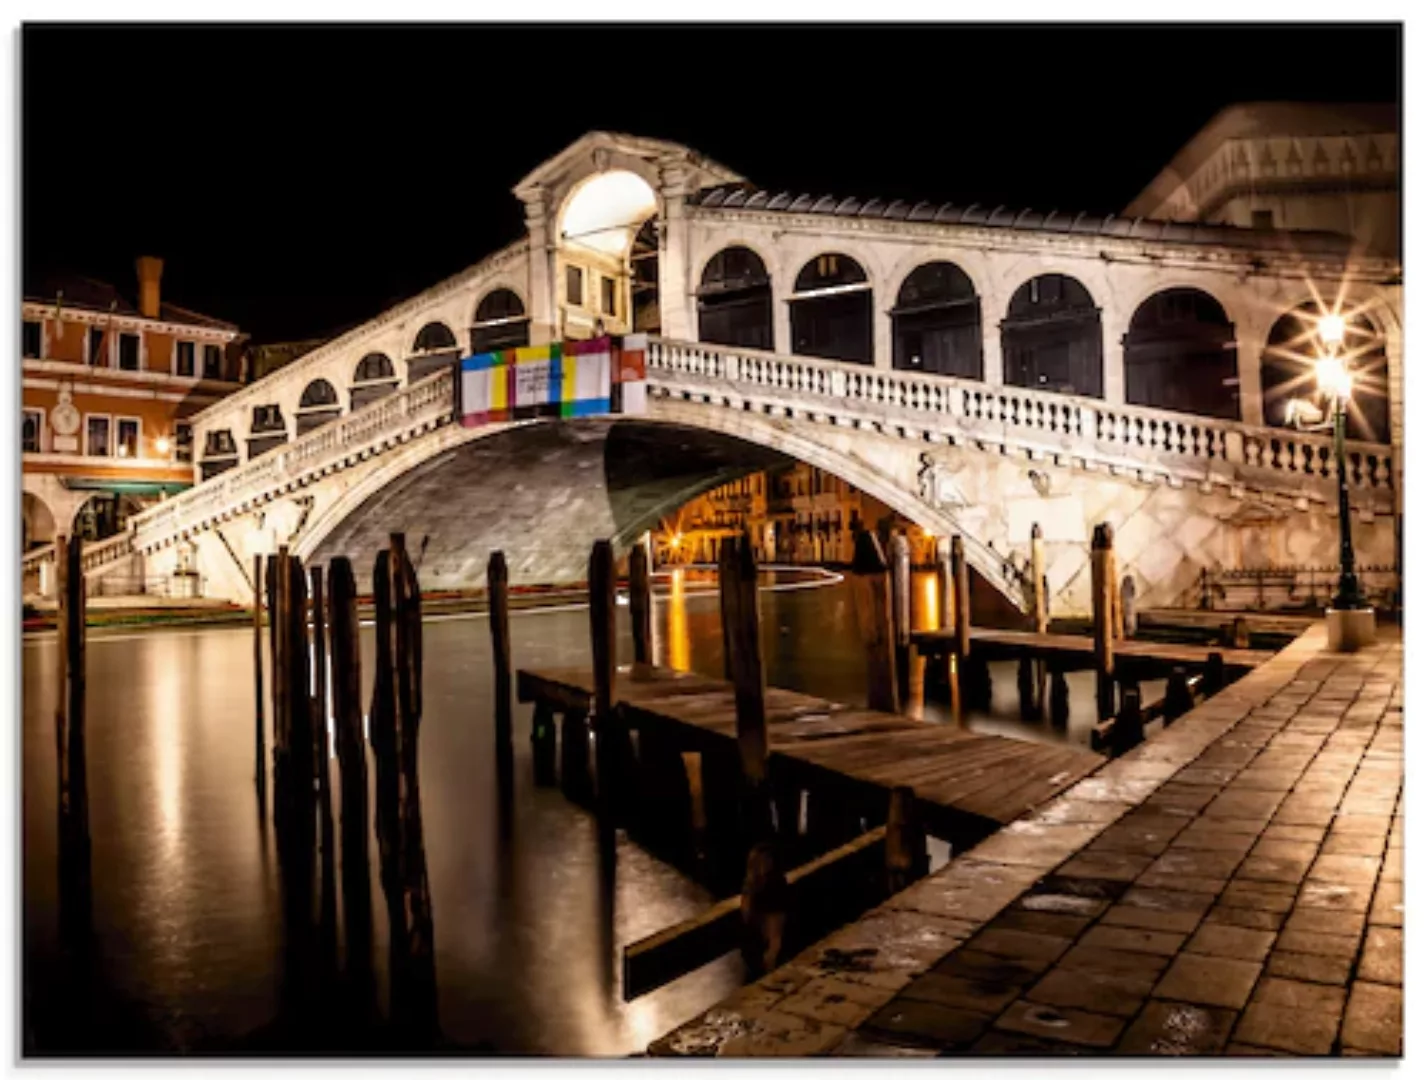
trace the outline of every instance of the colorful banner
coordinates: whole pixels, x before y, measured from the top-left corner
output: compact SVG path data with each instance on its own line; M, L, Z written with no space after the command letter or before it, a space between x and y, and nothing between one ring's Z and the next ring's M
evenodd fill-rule
M458 362L457 419L466 428L510 420L544 417L572 418L605 415L638 414L646 412L646 334L520 348L465 357Z

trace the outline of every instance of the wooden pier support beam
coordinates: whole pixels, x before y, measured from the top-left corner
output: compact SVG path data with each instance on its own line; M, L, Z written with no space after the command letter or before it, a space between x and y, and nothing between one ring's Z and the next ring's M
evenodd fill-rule
M868 708L898 714L900 709L891 608L891 584L887 564L878 539L872 532L864 530L856 535L852 567L853 598L861 636L866 651Z
M1106 721L1115 714L1114 689L1114 600L1112 544L1113 536L1111 524L1103 523L1095 527L1091 550L1091 567L1097 714L1100 722Z
M1189 685L1186 668L1182 666L1174 666L1170 674L1165 692L1163 720L1165 727L1193 708L1193 698Z
M642 542L634 544L629 554L629 602L635 663L653 664L652 612L652 593L648 549Z
M913 788L905 784L893 788L890 794L885 844L886 889L888 896L901 891L928 873L929 865L925 831L918 819Z
M314 689L311 712L314 763L322 834L322 849L325 875L327 859L335 852L332 837L334 831L331 792L330 763L330 743L327 724L328 708L328 686L327 679L328 653L326 623L325 583L322 567L315 566L310 569L312 603L311 610L313 637Z
M911 572L910 544L906 534L898 531L891 536L889 542L889 562L891 577L891 607L897 692L900 701L904 706L910 699Z
M1222 690L1226 684L1225 668L1223 655L1219 652L1212 652L1208 656L1204 674L1203 687L1205 693L1210 696Z
M259 553L254 555L253 584L253 650L255 705L255 764L254 781L257 786L260 800L265 799L266 781L265 740L265 701L263 667L262 615L264 590L263 555Z
M557 746L557 733L554 710L546 703L538 701L533 708L531 738L534 778L537 786L551 786L557 782L556 764Z
M1065 672L1061 667L1053 666L1050 671L1050 722L1057 727L1064 727L1067 723L1070 710L1069 691Z
M1043 532L1040 524L1036 522L1031 525L1030 542L1030 558L1031 594L1033 598L1032 615L1035 632L1041 634L1048 633L1048 602L1045 571L1045 558Z
M725 640L729 645L735 704L737 743L741 777L739 805L744 838L749 847L773 836L767 766L769 748L765 699L765 682L761 649L756 563L749 538L745 534L723 539L719 554L719 581Z
M631 758L621 716L616 707L616 590L614 556L610 540L597 540L593 546L588 565L589 603L594 690L591 704L590 723L595 737L597 806L601 825L606 831L623 819L623 791Z
M60 909L61 935L66 947L82 952L88 943L91 905L91 848L87 792L86 702L86 593L82 562L82 540L61 535L56 540L58 654L56 724Z
M495 759L501 791L507 790L513 777L513 700L508 585L508 568L502 551L495 551L490 556L487 567L487 589L494 684Z
M1140 686L1134 682L1123 687L1119 713L1114 723L1111 735L1111 745L1115 756L1125 753L1142 742L1144 737L1141 692Z
M774 844L763 842L753 846L748 855L741 901L742 931L742 953L749 980L776 969L782 951L789 905L789 891L785 873L780 865Z

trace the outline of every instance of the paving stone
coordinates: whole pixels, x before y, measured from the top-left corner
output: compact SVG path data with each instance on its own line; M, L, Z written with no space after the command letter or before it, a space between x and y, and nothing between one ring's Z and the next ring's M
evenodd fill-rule
M1386 984L1401 985L1403 980L1403 931L1397 928L1385 927L1371 927L1367 933L1358 966L1358 977L1366 981Z
M1148 869L1144 876L1162 877L1171 876L1182 878L1178 888L1188 888L1190 881L1194 879L1226 880L1241 861L1241 856L1230 851L1208 850L1187 850L1174 847L1156 860ZM1189 891L1206 891L1195 889Z
M1080 944L1076 944L1056 965L1056 969L1094 971L1106 974L1135 976L1140 974L1158 976L1168 965L1169 957L1158 954L1130 951Z
M1401 882L1389 882L1383 881L1378 884L1370 910L1369 923L1376 924L1399 926L1403 925L1403 890Z
M1354 958L1359 948L1360 938L1355 935L1339 935L1288 930L1284 930L1279 934L1277 946L1285 951L1346 958Z
M1214 786L1183 785L1168 783L1161 787L1146 800L1144 806L1156 808L1172 808L1196 813L1200 811L1219 795L1219 789Z
M1015 909L1026 911L1073 915L1091 918L1096 917L1108 908L1109 901L1067 894L1044 893L1026 895L1016 902Z
M1275 950L1269 956L1266 970L1268 974L1275 977L1343 986L1349 981L1354 959Z
M1054 1041L1061 1041L1099 1048L1109 1048L1125 1026L1123 1019L1071 1008L1061 1008L1030 1001L1021 1000L1010 1006L994 1024L997 1029L1016 1032Z
M1071 938L1044 935L1015 930L985 929L965 943L968 948L994 955L1017 959L1030 963L1050 964L1065 952L1073 942Z
M934 1002L939 1004L994 1016L1019 995L1020 986L997 981L976 979L947 975L932 971L914 979L899 992L901 997Z
M973 1043L989 1025L989 1018L980 1013L954 1008L928 1001L899 997L890 1002L865 1021L861 1029L873 1037L887 1042L944 1048L951 1047L966 1047Z
M1271 824L1260 836L1264 840L1301 841L1320 845L1326 834L1326 828L1318 826Z
M1028 890L1027 897L1046 895L1061 895L1107 901L1117 900L1129 887L1129 883L1122 880L1111 880L1082 875L1067 876L1050 875L1037 882Z
M1228 852L1240 858L1245 856L1252 846L1256 838L1253 831L1238 832L1221 830L1212 826L1207 819L1200 819L1201 822L1208 824L1207 828L1189 827L1172 842L1172 850L1194 850Z
M1346 999L1345 989L1320 983L1268 976L1260 980L1251 998L1251 1002L1308 1013L1319 1013L1339 1020ZM1247 1039L1246 1041L1272 1045L1257 1039Z
M1385 858L1381 865L1380 875L1381 881L1399 882L1403 881L1403 856L1400 848L1388 848Z
M1213 956L1261 961L1265 959L1276 936L1275 932L1218 924L1201 926L1184 947L1185 952Z
M1058 872L1060 876L1110 880L1128 883L1138 877L1153 861L1151 857L1119 852L1086 852L1081 853L1060 867Z
M1384 854L1386 837L1365 833L1333 833L1328 835L1321 849L1322 854L1367 856L1377 858Z
M1029 866L1049 870L1084 847L1100 832L1099 826L1091 823L1057 824L1026 822L1007 826L979 844L975 850L977 857L1011 865Z
M1343 815L1332 824L1332 832L1343 834L1365 834L1385 836L1389 833L1391 826L1391 817L1387 814L1381 815Z
M1174 1002L1150 1001L1124 1035L1115 1049L1116 1053L1126 1055L1158 1055L1181 1056L1213 1055L1220 1052L1230 1033L1236 1016L1231 1010L1205 1007Z
M1114 826L1095 840L1085 849L1087 853L1108 852L1116 852L1155 857L1167 849L1172 840L1170 834L1149 829L1125 828Z
M1368 885L1373 884L1381 867L1381 860L1367 856L1345 855L1322 855L1317 858L1308 875L1309 879L1335 883Z
M814 979L795 993L781 999L776 1005L777 1011L803 1016L818 1021L850 1028L858 1024L894 996L895 991L867 986L829 976Z
M1019 1056L1038 1057L1086 1055L1095 1052L1090 1048L1071 1043L1053 1042L1014 1032L992 1029L971 1047L970 1054L977 1056Z
M1251 850L1251 856L1289 862L1300 862L1309 866L1318 853L1320 845L1307 841L1269 840L1263 838L1257 842Z
M1299 907L1292 911L1284 926L1285 930L1359 937L1364 932L1365 918L1362 913L1319 908L1307 908Z
M1281 927L1285 917L1282 913L1271 912L1239 907L1226 906L1219 903L1209 911L1203 921L1206 925L1225 925L1257 930L1275 931Z
M1003 912L987 925L987 929L994 930L1000 929L1017 930L1044 935L1072 939L1092 921L1090 917L1079 914L1027 910L1016 906Z
M1249 855L1238 868L1234 876L1238 879L1246 881L1270 882L1288 885L1297 885L1306 878L1310 864L1310 859L1288 859L1268 858Z
M1339 1012L1334 1016L1257 1003L1252 1003L1247 1006L1236 1026L1235 1037L1245 1043L1264 1046L1300 1055L1322 1056L1331 1053L1339 1023Z
M1166 956L1175 954L1186 939L1186 934L1142 929L1131 927L1098 925L1083 935L1078 944L1093 948L1104 948L1132 952L1143 952Z
M841 1041L848 1032L843 1026L820 1023L807 1018L779 1012L774 1009L754 1019L747 1030L741 1031L725 1041L717 1051L718 1056L735 1057L803 1057L827 1053Z
M935 1049L928 1047L908 1046L882 1041L856 1031L850 1031L831 1052L831 1056L838 1057L905 1058L927 1058L934 1057L936 1053Z
M1025 993L1025 997L1034 1001L1064 1007L1085 1009L1094 1012L1129 1017L1134 1015L1152 990L1156 977L1153 973L1130 974L1113 974L1080 969L1055 968Z
M1223 958L1180 954L1152 992L1154 997L1238 1009L1245 1005L1262 967L1262 963Z
M1402 1047L1402 995L1400 989L1358 980L1352 985L1341 1029L1341 1042L1344 1047L1387 1055L1400 1055Z
M1010 959L962 947L949 954L932 969L933 973L959 977L1007 987L1020 988L1029 984L1047 967L1047 963L1038 962L1031 964L1020 960Z
M1286 1051L1237 1042L1233 1042L1228 1044L1223 1052L1226 1056L1239 1057L1290 1057L1295 1056Z
M1296 898L1296 889L1289 884L1233 879L1219 898L1219 904L1283 913L1291 909Z
M1369 909L1371 898L1370 887L1308 880L1302 886L1296 900L1297 906L1323 908L1343 911L1364 912Z

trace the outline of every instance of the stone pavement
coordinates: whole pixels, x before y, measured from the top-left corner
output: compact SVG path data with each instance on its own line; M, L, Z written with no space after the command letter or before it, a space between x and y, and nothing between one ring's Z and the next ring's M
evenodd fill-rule
M1380 643L1351 657L1327 653L1320 623L1269 661L1162 732L877 908L650 1046L653 1055L930 1057L940 1055L1400 1055L1402 1047L1403 863L1402 645L1399 632L1385 627Z

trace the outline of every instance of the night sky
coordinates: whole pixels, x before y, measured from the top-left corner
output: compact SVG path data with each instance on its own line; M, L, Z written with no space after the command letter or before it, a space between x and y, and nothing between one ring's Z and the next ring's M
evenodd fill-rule
M616 130L682 142L766 187L826 194L934 199L1099 212L1119 212L1194 133L1227 103L1252 100L1399 101L1400 33L1396 26L1063 27L873 26L531 27L28 27L22 32L24 280L71 270L133 288L135 254L165 257L165 298L238 324L260 342L325 335L362 321L520 236L523 210L509 190L525 173L590 129Z

